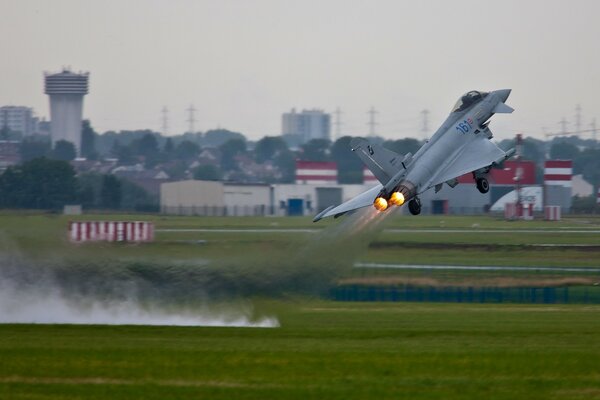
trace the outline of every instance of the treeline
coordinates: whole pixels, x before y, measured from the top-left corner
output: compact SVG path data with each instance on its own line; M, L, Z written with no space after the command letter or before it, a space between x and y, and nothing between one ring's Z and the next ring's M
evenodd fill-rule
M77 176L74 169L68 162L60 160L53 160L42 157L25 162L18 166L8 167L0 177L0 208L56 210L61 210L66 204L79 204L88 209L130 210L137 211L157 211L157 205L144 190L126 180L120 179L114 175L84 174Z
M341 137L333 142L322 139L314 139L298 147L293 147L280 136L266 136L257 141L250 141L240 133L222 129L165 137L156 132L145 130L97 133L88 121L84 121L82 132L81 155L89 160L100 160L113 159L116 166L132 166L140 164L146 169L154 169L166 172L170 179L228 180L245 182L290 183L294 181L296 160L319 161L332 161L338 163L338 182L348 184L363 183L363 164L350 150L351 136ZM125 179L88 173L74 177L74 188L59 191L70 200L91 208L122 208L129 209L156 208L157 199L150 199L148 194ZM573 137L562 137L547 141L525 137L523 145L523 158L535 161L538 182L543 180L543 164L546 158L574 160L574 174L580 174L597 188L600 183L600 150L594 141ZM19 187L15 194L9 194L9 188L17 188L15 174L30 174L29 168L36 165L27 163L37 159L68 161L75 159L75 148L70 142L57 141L52 148L48 137L27 137L20 144L21 157L25 164L8 170L1 179L5 188L0 200L0 206L25 204L38 208L53 208L58 203L42 199L37 192L44 187L29 188ZM388 140L377 137L369 139L401 154L415 153L424 142L411 138ZM505 140L499 143L501 148L508 149L515 146L514 140ZM28 200L20 203L24 195Z

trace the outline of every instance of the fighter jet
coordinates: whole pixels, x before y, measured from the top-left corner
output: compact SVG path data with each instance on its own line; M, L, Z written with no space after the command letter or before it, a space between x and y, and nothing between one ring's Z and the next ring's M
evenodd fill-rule
M381 183L341 205L328 207L313 218L314 223L329 216L338 217L353 210L373 205L380 213L393 206L401 206L407 202L410 213L414 215L420 214L421 208L420 194L431 188L437 193L442 189L444 183L453 188L457 185L459 176L471 172L481 193L486 193L490 190L487 175L492 167L515 155L515 149L504 152L490 140L493 136L488 126L490 118L497 113L513 113L513 109L505 103L512 90L504 89L490 92L470 91L459 98L446 120L427 142L414 154L401 155L361 138L356 138L351 141L351 148Z

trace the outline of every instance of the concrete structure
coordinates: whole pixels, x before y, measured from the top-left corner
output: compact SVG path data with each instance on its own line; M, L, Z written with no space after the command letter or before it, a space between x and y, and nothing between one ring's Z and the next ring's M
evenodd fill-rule
M89 73L74 73L65 68L62 72L53 74L45 73L45 93L50 97L50 113L51 133L52 141L65 140L74 144L79 155L81 148L82 114L83 108L83 96L88 93L88 83Z
M572 196L587 197L593 195L593 185L586 181L581 174L573 175L571 183L572 183Z
M34 115L33 109L25 106L4 106L0 108L0 129L8 128L11 132L19 132L24 136L28 136L37 132L38 119Z
M191 180L165 183L161 184L161 211L167 214L190 215L225 216L311 216L333 204L338 204L355 196L368 188L364 185L344 185L278 184L274 185L258 184L241 184L206 181Z
M544 165L544 184L545 188L544 195L544 205L559 205L563 214L569 213L572 203L572 160L547 160Z
M223 199L226 215L231 216L264 216L272 214L272 189L270 185L246 184L232 184L228 183L223 185Z
M330 140L331 136L331 117L322 110L312 109L314 110L304 110L298 114L294 108L288 113L282 114L282 135L289 135L299 137L301 144L309 141L313 139L326 139Z
M161 212L168 214L187 215L220 216L263 216L272 214L272 194L270 185L235 184L212 181L187 180L183 181L165 183L161 184L160 195Z
M183 181L164 183L160 187L160 199L161 211L168 214L189 215L201 215L220 216L225 215L224 208L224 191L222 182L188 180Z

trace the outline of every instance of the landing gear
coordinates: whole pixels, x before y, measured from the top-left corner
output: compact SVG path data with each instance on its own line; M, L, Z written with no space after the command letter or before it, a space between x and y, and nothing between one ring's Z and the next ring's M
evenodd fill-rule
M421 211L421 203L418 197L415 197L409 201L408 206L409 210L412 215L419 215Z
M487 193L489 190L489 183L487 179L485 178L478 178L476 181L477 188L480 192L481 193Z

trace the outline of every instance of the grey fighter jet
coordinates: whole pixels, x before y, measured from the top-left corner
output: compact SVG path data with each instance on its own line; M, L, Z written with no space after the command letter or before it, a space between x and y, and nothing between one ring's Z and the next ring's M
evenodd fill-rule
M510 113L514 110L505 103L512 90L506 89L489 92L471 91L462 96L457 102L446 120L430 139L414 154L401 155L361 138L356 138L351 141L352 149L381 183L339 206L331 206L314 217L314 222L326 217L338 217L350 211L371 205L381 212L392 206L400 206L407 202L410 213L417 216L421 211L420 194L433 187L437 193L445 183L452 188L458 184L457 178L462 175L471 172L476 181L478 190L482 193L488 192L489 186L487 175L491 168L509 158L515 153L515 149L504 152L490 140L493 136L488 126L489 119L496 113Z

